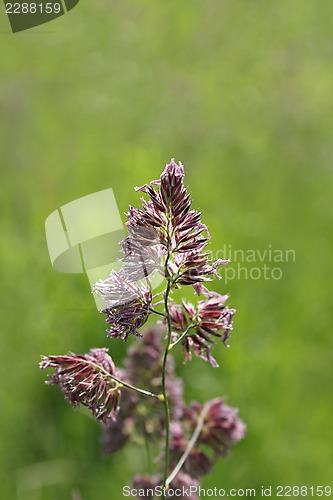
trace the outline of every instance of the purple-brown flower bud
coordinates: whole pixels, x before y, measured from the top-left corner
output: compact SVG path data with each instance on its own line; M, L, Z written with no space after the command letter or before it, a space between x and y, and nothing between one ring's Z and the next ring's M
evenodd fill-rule
M196 310L192 303L187 303L183 301L182 305L171 303L169 309L173 331L184 332L189 325L193 325L195 333L189 333L182 342L186 356L185 361L191 360L191 348L197 356L211 363L215 367L219 366L212 356L210 350L210 344L216 344L213 338L220 338L226 347L230 347L225 343L232 329L232 322L236 309L230 309L225 305L228 295L222 295L214 292L210 292L206 289L204 293L208 298L198 302Z
M106 309L101 311L107 315L106 323L112 326L107 330L108 336L114 339L122 338L125 342L132 333L135 337L142 335L137 331L148 319L150 306L152 299L151 289L147 286L143 286L139 287L135 282L119 273L112 271L110 277L103 281L101 280L94 285L93 292L103 298L106 305Z
M92 410L94 417L104 422L109 417L113 418L118 411L118 407L121 391L120 392L121 384L112 377L117 377L117 372L111 357L107 354L108 349L103 348L99 349L91 349L89 354L79 355L72 353L62 356L43 356L39 366L41 370L50 367L54 367L55 371L51 381L46 381L46 384L51 385L59 384L65 395L65 399L71 402L74 408L81 404Z
M186 316L180 304L170 303L168 309L169 307L169 312L173 329L174 329L181 332L185 331L188 325L188 321Z

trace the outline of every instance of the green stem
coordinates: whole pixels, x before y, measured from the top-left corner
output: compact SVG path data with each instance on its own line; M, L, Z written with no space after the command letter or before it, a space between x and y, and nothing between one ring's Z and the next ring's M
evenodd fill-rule
M141 394L159 399L160 401L163 397L164 396L152 393L149 391L144 390L131 385L127 383L116 378L117 377L109 376L124 386Z
M165 317L165 314L163 313L158 311L151 307L149 307L149 310L156 314L160 315L164 317Z
M205 405L202 410L198 419L197 425L190 441L189 442L187 447L185 451L174 469L167 479L166 482L166 486L168 486L178 473L186 460L197 440L202 429L203 423L208 411L208 405Z
M168 401L166 391L166 370L167 358L171 341L171 319L168 307L168 300L171 286L171 282L172 278L170 275L168 268L168 263L170 256L170 248L168 244L168 251L164 266L167 279L167 284L164 303L165 307L165 316L167 320L168 333L167 342L165 350L163 359L162 374L162 387L163 401L165 413L165 459L164 468L163 491L163 500L165 500L165 495L166 481L168 476L169 462L169 449L170 427L170 415Z
M114 380L120 385L126 387L139 393L144 395L149 396L162 400L164 399L164 396L155 394L145 390L136 387L123 381L112 375L100 365L94 363L90 361L89 361L85 363L89 364L105 375L105 377L110 378Z
M191 328L197 326L196 324L190 324L178 339L173 343L169 345L169 350L171 349L181 341L187 334Z
M168 338L163 360L162 375L162 392L164 399L163 401L165 413L165 429L166 433L165 438L165 458L164 473L163 488L166 488L166 483L168 475L169 457L169 451L170 417L169 408L166 391L166 368L167 358L171 341L171 320L168 308L168 300L170 289L170 280L168 280L165 297L165 310L167 319L168 331ZM163 489L163 499L165 499L165 490Z

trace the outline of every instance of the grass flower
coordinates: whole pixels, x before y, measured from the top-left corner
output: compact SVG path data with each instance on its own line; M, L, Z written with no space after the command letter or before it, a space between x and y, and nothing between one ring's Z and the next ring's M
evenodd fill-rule
M56 369L47 384L58 384L74 408L81 404L92 410L93 416L101 422L103 435L102 440L106 454L114 453L124 447L131 439L145 445L148 465L152 475L136 474L132 484L140 498L156 498L156 486L161 487L163 500L172 498L172 491L190 491L190 495L176 497L199 500L189 487L197 486L204 475L211 471L218 457L227 454L230 448L245 436L245 425L238 417L238 410L227 405L218 397L202 405L194 401L187 408L183 396L184 389L182 380L176 376L174 359L170 352L178 343L182 345L186 363L193 354L209 362L214 367L218 366L211 353L211 348L219 339L227 348L235 311L225 304L229 296L209 291L204 283L218 277L218 266L228 264L229 260L213 259L207 248L210 238L209 230L202 220L202 213L192 208L191 194L184 185L184 167L172 159L158 179L135 189L144 194L141 208L129 207L127 224L128 234L120 243L122 255L120 272L112 271L109 278L96 283L92 291L104 300L108 337L128 341L131 335L141 340L130 344L123 368L117 370L106 348L92 349L86 355L43 356L40 365L41 370L51 367ZM205 296L195 305L189 302L175 303L170 297L172 290L191 285L198 296ZM162 300L152 304L151 278L157 272L165 278L165 289L161 294ZM141 333L140 329L152 314L163 316L162 326L149 326ZM155 308L162 303L164 307L163 313ZM123 402L119 408L120 394ZM163 474L159 467L162 460ZM151 449L156 456L152 460Z
M93 416L102 421L115 416L119 409L118 405L121 392L121 384L113 378L118 376L116 369L111 357L107 353L108 349L103 348L101 349L91 349L89 354L81 355L74 354L59 356L43 356L40 365L41 370L51 367L55 367L55 374L51 376L52 381L46 381L46 384L51 385L59 384L65 395L65 399L71 402L74 408L81 404L92 410Z
M215 367L219 366L211 354L211 345L216 344L214 339L220 338L226 347L229 347L226 343L232 328L233 317L236 311L235 309L229 309L225 303L229 295L223 295L205 290L206 299L198 301L196 309L190 302L183 301L182 305L174 303L169 305L172 328L177 333L188 332L186 335L174 336L175 345L180 339L186 354L185 362L191 359L191 349L199 357L211 363ZM194 329L194 333L190 333L190 329Z
M173 278L172 282L173 288L182 285L193 285L195 290L199 295L203 289L202 282L210 280L211 275L217 276L217 266L230 262L219 259L214 262L210 252L206 252L205 248L210 240L210 236L206 225L201 222L201 212L191 209L191 198L183 183L184 169L181 163L178 166L172 158L159 179L135 189L149 195L149 200L142 199L142 209L131 208L127 214L128 220L127 225L130 235L127 243L131 242L133 233L136 227L138 233L144 235L140 245L146 246L156 242L160 245L159 249L155 249L154 257L142 258L147 264L146 268L148 272L156 269L161 273L161 260L167 261L167 274ZM157 190L153 187L157 185ZM142 252L142 248L138 249Z
M149 287L143 285L139 286L135 282L119 273L112 271L110 278L96 283L93 289L93 293L95 293L105 301L106 309L100 311L107 315L105 322L111 326L107 330L108 336L114 339L121 338L126 342L131 334L135 337L142 335L137 331L148 319L152 297L151 291Z

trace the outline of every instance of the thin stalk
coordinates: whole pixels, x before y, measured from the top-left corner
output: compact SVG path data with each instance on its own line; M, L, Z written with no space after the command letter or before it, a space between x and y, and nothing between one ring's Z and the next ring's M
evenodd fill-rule
M167 479L166 482L166 486L168 486L178 473L186 460L197 440L202 429L203 423L208 411L208 405L205 405L202 410L198 419L197 425L190 441L189 442L187 447L185 451L174 469Z
M154 309L155 308L149 307L149 310L158 315L160 315L164 317L165 317L165 314Z
M169 345L169 350L171 349L181 341L187 334L191 328L197 326L196 324L190 324L179 338L173 343Z
M168 263L170 256L170 248L168 244L168 251L165 262L164 266L167 279L167 284L164 303L165 309L165 316L167 320L167 324L168 332L167 342L165 350L163 359L162 372L162 389L163 401L165 413L165 458L164 467L163 490L163 500L165 500L165 495L166 481L168 476L169 462L169 450L170 428L170 415L168 401L166 391L166 368L167 360L169 349L171 342L171 319L168 307L168 301L171 285L171 277L168 268Z
M169 407L166 392L166 368L167 358L171 341L171 320L168 308L168 300L170 289L170 280L168 280L165 297L165 310L167 319L168 331L168 338L163 360L162 375L162 393L164 398L163 401L165 413L165 432L166 430L165 439L165 458L164 471L163 488L167 487L166 486L166 481L168 476L169 456L169 452L170 418ZM163 499L165 499L165 489L163 489ZM168 258L166 261L166 268L167 266L167 262Z
M125 387L126 387L139 393L148 396L156 398L160 400L164 397L163 396L152 393L149 391L144 390L131 385L114 377L110 375L110 377L117 381L118 382Z
M164 399L162 395L158 395L142 389L138 388L119 379L115 376L111 375L109 372L99 365L96 364L90 361L86 364L89 364L97 369L104 374L106 378L110 378L116 381L121 386L123 386L142 394L156 398L160 400Z

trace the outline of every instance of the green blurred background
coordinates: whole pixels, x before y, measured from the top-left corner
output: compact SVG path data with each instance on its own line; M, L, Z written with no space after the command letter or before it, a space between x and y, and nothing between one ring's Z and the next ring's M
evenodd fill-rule
M211 283L210 288L231 295L230 304L237 309L229 350L220 345L213 351L221 366L216 370L198 358L183 366L181 353L177 353L177 370L185 379L187 401L225 395L229 404L237 407L248 428L247 437L235 447L227 462L221 460L204 482L204 487L257 488L281 485L332 485L332 264L333 172L333 5L332 1L202 0L163 1L142 0L80 2L70 13L45 25L13 35L2 6L0 27L1 47L0 69L1 213L0 261L1 271L1 409L0 414L1 500L70 500L72 489L79 489L84 500L117 499L136 472L145 470L144 451L134 445L109 458L103 457L99 424L82 412L73 412L58 389L44 386L45 374L38 371L39 354L84 353L91 347L107 346L119 366L127 345L106 338L104 319L96 310L85 275L61 274L52 269L45 240L44 222L49 214L64 204L91 193L113 187L121 215L130 204L137 206L140 200L133 187L157 178L171 157L183 162L195 207L202 209L212 237L211 249L215 252L224 248L264 251L269 248L295 251L295 261L277 263L283 274L281 279L238 279ZM244 264L247 268L264 266L258 262Z

